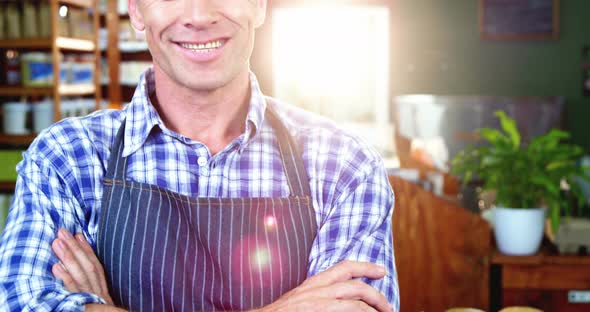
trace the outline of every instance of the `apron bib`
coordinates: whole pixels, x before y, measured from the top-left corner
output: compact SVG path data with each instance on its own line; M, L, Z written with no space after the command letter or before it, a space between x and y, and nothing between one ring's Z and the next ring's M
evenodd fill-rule
M196 198L187 196L153 185L126 180L127 158L122 157L124 121L119 129L109 161L107 174L103 182L104 186L103 203L97 243L97 254L105 269L109 291L115 305L134 311L200 311L253 309L269 304L286 292L301 284L307 276L308 257L317 232L314 210L311 203L309 180L300 155L292 138L274 112L267 108L266 117L276 131L279 148L291 195L285 198Z

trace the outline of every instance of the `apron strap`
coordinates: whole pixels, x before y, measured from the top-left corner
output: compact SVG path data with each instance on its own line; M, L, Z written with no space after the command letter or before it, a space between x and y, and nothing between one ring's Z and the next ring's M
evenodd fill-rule
M271 106L267 105L265 115L269 120L271 125L277 134L277 141L285 172L289 185L291 196L298 197L311 197L311 191L309 185L310 181L297 145L285 126L280 120L277 114Z
M113 148L111 149L111 153L108 164L107 173L105 177L108 179L125 180L127 169L127 163L128 157L122 157L123 150L124 146L124 138L126 119L123 119L121 126L119 128L115 138Z

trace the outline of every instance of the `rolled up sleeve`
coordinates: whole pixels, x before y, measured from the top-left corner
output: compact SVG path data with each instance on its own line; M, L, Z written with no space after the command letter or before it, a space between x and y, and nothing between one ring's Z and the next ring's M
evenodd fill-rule
M84 293L70 293L65 289L62 281L55 278L52 273L51 267L59 261L51 249L51 245L59 228L65 228L73 232L81 232L84 222L80 220L81 209L77 205L71 193L64 189L63 179L47 165L40 165L25 155L25 159L17 166L18 178L14 200L11 206L6 227L0 240L0 302L5 303L0 306L0 311L84 311L84 304L105 302L96 295Z
M386 172L379 161L359 169L341 191L331 208L326 210L319 229L315 244L312 248L312 256L308 275L311 276L323 271L343 260L369 262L385 266L387 273L384 278L375 280L362 279L368 284L380 291L394 307L399 312L399 292L393 247L392 230L392 217L394 202L394 195L387 178Z

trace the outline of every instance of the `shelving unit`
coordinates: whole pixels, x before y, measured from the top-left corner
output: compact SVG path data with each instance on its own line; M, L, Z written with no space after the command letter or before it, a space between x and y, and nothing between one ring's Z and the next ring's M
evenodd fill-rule
M54 112L54 121L61 120L61 97L65 96L88 95L94 93L95 97L95 109L99 109L101 97L100 78L100 52L98 48L99 12L98 11L98 0L49 0L51 5L52 48L54 82L53 86ZM61 84L59 75L61 66L60 51L85 52L94 52L94 83L93 87L86 85L66 86ZM60 36L58 26L59 6L63 4L70 5L80 8L93 9L93 13L94 32L92 40L87 40L75 38L68 38Z
M131 49L127 49L119 43L119 34L121 30L121 19L129 19L129 14L118 14L117 1L107 1L106 13L105 18L105 22L108 34L108 40L106 54L109 70L109 83L106 89L111 107L118 108L125 102L130 100L136 87L136 84L131 85L122 83L120 76L121 72L121 62L130 61L151 61L151 56L147 48L143 49L137 49L134 47Z
M106 19L106 28L108 33L106 54L108 62L109 74L109 83L107 88L107 92L109 100L109 106L116 108L122 106L122 97L120 85L120 76L119 65L121 61L121 57L118 46L119 27L120 29L119 18L120 18L117 7L117 0L112 1L107 1L107 5L105 17Z
M27 87L20 85L0 85L0 102L4 102L4 98L33 97L53 97L53 121L59 121L62 117L61 111L62 97L79 96L94 96L95 104L95 110L99 108L101 99L100 74L100 68L101 56L98 47L99 14L98 9L98 0L41 0L49 4L51 27L51 36L47 38L33 38L0 40L0 50L4 51L8 50L25 51L44 51L50 53L53 70L53 85L45 87ZM94 57L93 65L94 75L92 83L78 84L68 84L60 80L61 58L62 53L74 54L85 53L92 53ZM64 5L71 9L82 10L92 15L91 21L87 25L93 24L92 36L85 38L76 38L65 36L59 32L60 17L59 12L60 7ZM0 132L0 145L2 149L19 150L28 146L35 138L36 134L24 135L11 135ZM0 181L0 193L9 192L15 188L15 181Z
M54 110L54 121L61 120L61 96L81 96L95 94L96 108L98 110L101 97L100 78L100 51L98 51L97 46L99 23L98 5L96 0L44 0L49 1L51 16L51 38L34 38L20 39L0 40L0 49L31 50L51 50L54 76L53 86L49 87L0 86L0 96L53 96ZM60 56L60 52L94 52L95 59L94 64L94 84L72 85L65 85L60 80L60 75L56 74L60 72L61 63ZM59 9L60 5L69 5L77 8L88 9L93 11L94 34L91 40L86 39L72 38L61 36L58 29Z

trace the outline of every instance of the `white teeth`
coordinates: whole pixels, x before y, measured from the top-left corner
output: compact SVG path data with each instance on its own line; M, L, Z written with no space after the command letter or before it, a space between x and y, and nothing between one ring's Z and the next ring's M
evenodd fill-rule
M181 43L180 45L184 48L196 51L205 52L207 52L212 49L216 49L222 46L222 42L219 40L211 42L197 44L187 43Z

